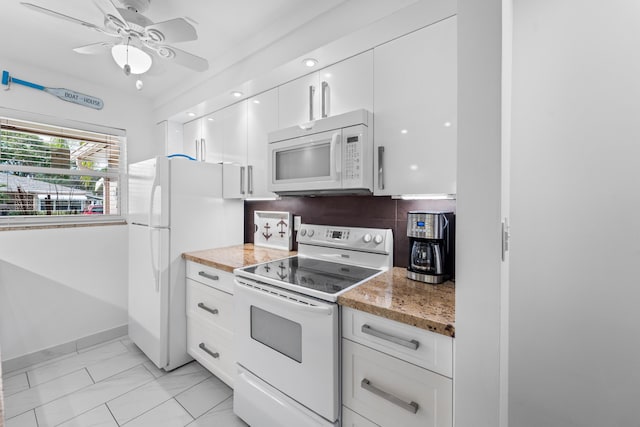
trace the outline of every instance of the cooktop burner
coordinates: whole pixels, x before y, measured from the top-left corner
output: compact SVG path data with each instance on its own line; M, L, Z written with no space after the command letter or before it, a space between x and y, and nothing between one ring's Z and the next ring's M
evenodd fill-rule
M377 274L382 270L320 260L315 258L294 256L239 269L245 272L276 281L311 289L328 294L335 294Z

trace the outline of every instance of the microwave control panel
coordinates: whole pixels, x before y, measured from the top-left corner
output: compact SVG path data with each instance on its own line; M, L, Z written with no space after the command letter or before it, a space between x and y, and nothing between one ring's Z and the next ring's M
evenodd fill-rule
M343 161L342 172L343 188L357 188L366 187L367 181L363 178L365 169L367 150L367 140L368 135L366 126L359 125L343 129Z
M344 179L349 180L359 179L360 175L360 157L361 135L350 135L345 138L345 156Z

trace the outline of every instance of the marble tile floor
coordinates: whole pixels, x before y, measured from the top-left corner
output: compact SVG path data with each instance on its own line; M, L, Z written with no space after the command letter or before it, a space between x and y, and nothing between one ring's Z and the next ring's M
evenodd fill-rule
M245 423L232 413L233 393L229 387L195 361L168 373L157 368L126 336L23 369L4 373L5 427L119 427L172 427L176 426L203 427L246 427Z

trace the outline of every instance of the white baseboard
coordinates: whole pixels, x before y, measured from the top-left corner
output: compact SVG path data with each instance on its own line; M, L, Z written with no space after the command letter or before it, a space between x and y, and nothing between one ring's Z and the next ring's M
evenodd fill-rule
M35 352L7 360L2 361L2 371L5 375L11 372L28 367L35 364L43 362L71 353L76 352L85 348L105 342L128 334L128 326L127 324L106 330L46 349Z

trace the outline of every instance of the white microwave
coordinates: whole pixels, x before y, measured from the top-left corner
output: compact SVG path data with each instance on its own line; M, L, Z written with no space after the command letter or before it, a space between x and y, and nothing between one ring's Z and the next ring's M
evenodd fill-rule
M301 125L272 132L269 135L268 190L283 195L363 194L371 194L373 187L373 121L372 114L364 109L322 119Z

